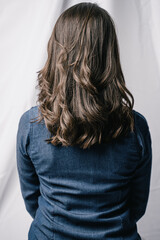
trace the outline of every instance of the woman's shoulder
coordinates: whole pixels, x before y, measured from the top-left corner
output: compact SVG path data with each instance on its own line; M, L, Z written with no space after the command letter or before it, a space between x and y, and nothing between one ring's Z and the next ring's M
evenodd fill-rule
M23 113L20 118L20 121L23 122L29 122L27 121L37 117L38 115L38 106L33 106L31 107L27 110L24 112Z
M133 110L134 118L135 122L134 127L134 131L136 135L136 137L140 146L141 146L143 150L143 154L145 151L149 151L149 149L151 149L152 142L151 137L150 130L147 119L146 118L144 115L135 110Z
M39 114L38 111L38 106L32 106L34 107L30 107L29 109L22 113L22 115L20 117L18 125L18 131L21 132L26 133L26 134L30 132L31 123L30 125L30 123L35 121L37 118Z
M141 130L141 131L145 131L149 129L148 122L145 116L141 113L135 110L133 110L134 119L135 125L135 129L137 129L137 128Z

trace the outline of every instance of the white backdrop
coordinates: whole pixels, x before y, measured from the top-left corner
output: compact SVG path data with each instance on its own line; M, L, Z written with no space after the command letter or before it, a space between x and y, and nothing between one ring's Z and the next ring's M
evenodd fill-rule
M0 0L0 88L0 101L1 105L0 124L0 145L1 149L0 166L0 240L27 240L28 229L32 220L25 209L23 200L21 194L16 165L16 136L19 119L23 112L27 110L32 106L36 105L37 95L35 88L37 81L37 71L41 69L46 61L47 53L47 43L55 23L61 12L72 5L83 1L53 0ZM138 224L139 231L145 240L160 240L160 151L159 147L160 135L160 129L159 127L160 119L160 32L159 28L160 24L160 0L109 0L95 1L89 2L96 2L110 13L116 25L116 29L120 47L120 55L123 73L128 87L135 97L135 104L134 109L140 112L147 118L152 136L153 158L151 185L150 196L146 213Z

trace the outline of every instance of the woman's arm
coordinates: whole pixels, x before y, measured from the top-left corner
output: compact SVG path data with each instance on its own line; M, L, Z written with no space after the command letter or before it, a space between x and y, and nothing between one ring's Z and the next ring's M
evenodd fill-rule
M38 198L40 194L40 192L39 185L40 187L39 179L36 173L35 168L33 164L29 155L30 149L30 124L29 111L28 111L24 113L20 119L18 128L17 137L16 148L17 166L19 177L21 190L23 199L24 199L26 209L32 217L33 219L35 216L35 214L38 207Z
M145 213L149 195L150 185L151 170L152 162L152 144L151 137L148 125L146 120L141 114L137 113L135 121L136 121L136 130L137 138L141 151L140 156L140 160L138 164L132 179L131 184L131 218L136 221L138 221L144 214Z

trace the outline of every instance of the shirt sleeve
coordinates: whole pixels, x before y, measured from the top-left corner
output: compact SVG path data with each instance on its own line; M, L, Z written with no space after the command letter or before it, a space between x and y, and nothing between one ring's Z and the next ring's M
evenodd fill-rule
M20 184L21 191L24 201L26 209L33 219L35 216L35 214L38 207L38 198L40 194L40 184L39 179L34 166L30 157L30 148L31 150L30 141L30 124L29 109L28 111L24 113L21 117L19 122L17 135L16 144L16 152L17 166Z
M151 170L152 164L152 143L151 136L148 124L144 116L136 112L135 120L136 132L139 147L140 151L140 159L137 166L131 182L131 218L137 222L144 214L146 210L149 195L150 185Z

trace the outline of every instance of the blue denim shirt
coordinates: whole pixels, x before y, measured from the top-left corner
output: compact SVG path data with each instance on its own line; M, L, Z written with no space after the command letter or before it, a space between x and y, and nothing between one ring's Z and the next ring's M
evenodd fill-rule
M17 155L17 165L22 195L25 203L26 209L33 219L28 236L29 240L37 239L42 240L52 239L59 240L134 240L141 239L137 231L136 222L144 215L148 199L150 182L152 155L151 138L149 128L146 120L144 116L134 110L135 124L134 132L130 132L126 137L122 137L109 144L102 144L93 146L89 149L82 149L77 146L54 146L43 141L50 137L50 133L43 122L39 123L30 123L31 119L35 118L38 114L38 107L34 106L23 114L20 119L18 128L16 149Z

